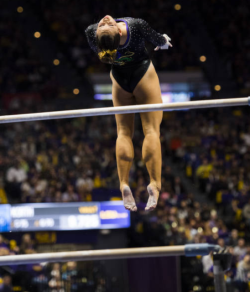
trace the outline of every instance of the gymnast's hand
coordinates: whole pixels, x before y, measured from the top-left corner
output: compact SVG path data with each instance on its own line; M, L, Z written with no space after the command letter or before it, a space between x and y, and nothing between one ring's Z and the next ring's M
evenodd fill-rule
M164 36L166 40L166 44L162 46L158 46L153 50L157 51L161 49L167 49L170 47L168 46L173 47L171 43L170 44L171 39L168 35L164 34L163 36Z

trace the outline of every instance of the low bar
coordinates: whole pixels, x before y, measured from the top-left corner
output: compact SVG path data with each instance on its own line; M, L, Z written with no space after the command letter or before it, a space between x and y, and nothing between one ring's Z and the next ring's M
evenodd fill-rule
M106 260L116 259L139 258L155 257L174 256L180 256L184 255L189 256L201 255L205 255L212 251L218 250L220 247L216 245L204 244L187 244L189 245L175 246L154 247L138 248L112 249L102 250L75 251L67 252L46 253L36 254L19 255L3 256L0 257L0 266L13 265L36 264L44 262L56 262L79 261Z
M154 104L138 105L130 106L112 107L100 108L88 109L72 110L51 112L47 112L27 114L12 115L0 116L0 124L6 123L23 122L42 120L62 119L69 118L75 118L91 116L97 116L117 114L139 113L143 112L160 111L176 110L187 109L210 108L222 107L239 106L243 106L250 105L250 97L245 97L243 98L233 98L229 99L209 100L185 102L162 104Z

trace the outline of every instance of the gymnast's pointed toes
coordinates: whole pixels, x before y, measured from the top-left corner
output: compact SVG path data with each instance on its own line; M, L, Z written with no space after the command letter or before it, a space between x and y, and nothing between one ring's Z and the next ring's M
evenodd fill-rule
M148 205L150 206L147 205L145 209L147 211L152 211L156 208L157 204L152 204L154 205Z
M137 211L137 207L138 206L134 205L131 210L131 211L136 212Z
M128 210L133 212L137 211L137 207L133 196L130 187L127 185L123 185L121 188L123 200L124 202L124 207Z
M148 201L145 209L147 211L152 211L156 208L159 196L159 190L155 185L151 184L147 186L147 188L149 195Z
M125 209L129 210L129 211L133 212L137 211L137 206L135 205L124 205Z

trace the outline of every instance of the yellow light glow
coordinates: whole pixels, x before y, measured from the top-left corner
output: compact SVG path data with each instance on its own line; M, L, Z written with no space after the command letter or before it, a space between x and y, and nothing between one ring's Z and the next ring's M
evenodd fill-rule
M195 212L194 216L197 218L200 217L200 213L199 212Z
M53 63L56 67L57 66L61 63L60 62L58 59L54 59Z
M41 33L39 32L35 32L34 35L35 38L40 38L41 37Z
M213 227L212 230L213 233L217 233L218 232L218 228L217 227Z
M182 226L181 225L178 229L178 232L182 232L181 233L185 231L184 227Z
M203 228L201 227L200 227L197 229L198 233L202 233L203 232Z
M177 227L177 223L175 222L173 222L172 225L173 228L176 228Z
M19 6L17 9L18 14L19 13L22 13L23 11L23 7Z
M73 91L74 94L76 95L80 94L78 93L80 92L78 88L75 88Z
M212 216L216 216L217 215L217 211L213 209L212 211L211 209L211 214Z
M175 4L174 9L178 11L179 10L181 10L181 5L179 4Z
M221 90L221 86L219 85L215 85L214 89L216 90L214 91L220 91Z
M200 56L200 60L201 62L205 62L206 60L206 56L202 55L204 56Z

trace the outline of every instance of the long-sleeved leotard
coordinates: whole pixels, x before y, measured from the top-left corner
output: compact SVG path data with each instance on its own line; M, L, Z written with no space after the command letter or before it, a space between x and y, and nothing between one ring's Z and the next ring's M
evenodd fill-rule
M126 24L128 37L126 43L123 45L118 47L116 59L112 66L123 65L135 63L144 60L149 59L149 56L145 46L145 40L151 43L155 46L162 46L167 43L165 37L161 34L152 29L146 21L136 18L127 17L123 18L118 18L114 20L117 22L125 22ZM98 53L96 38L96 31L99 24L93 24L88 27L85 31L90 47L97 53Z

